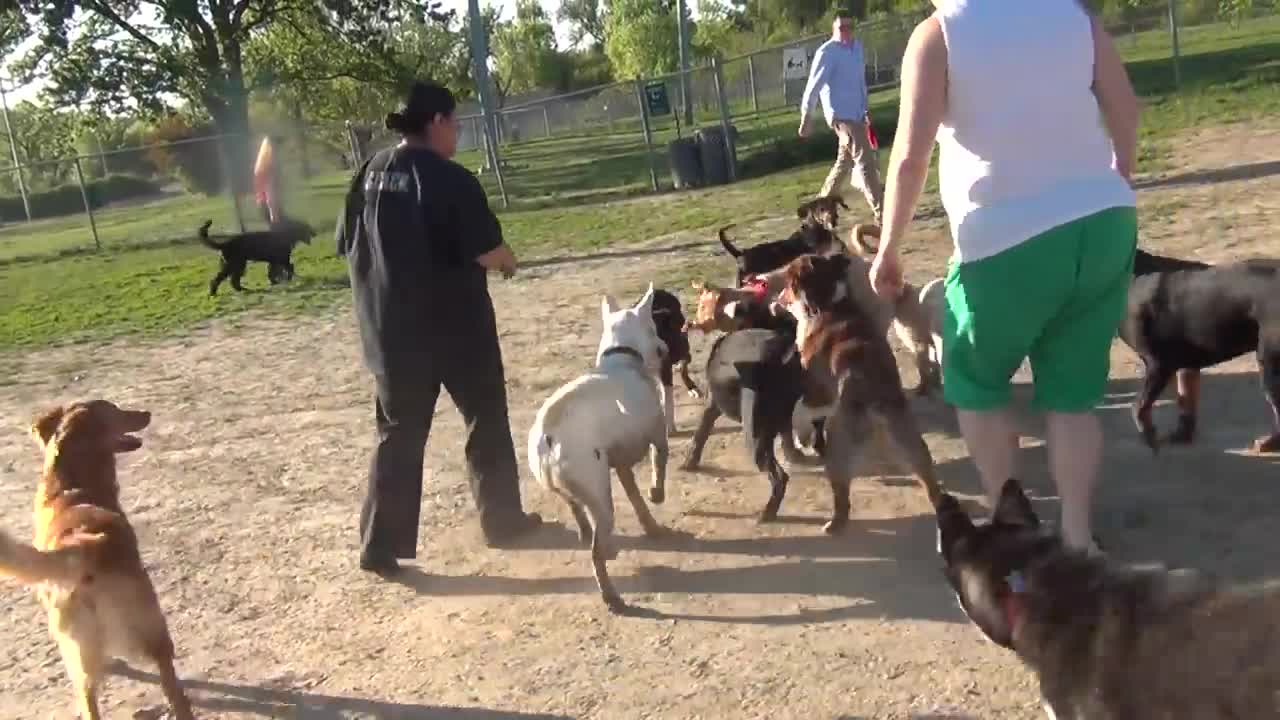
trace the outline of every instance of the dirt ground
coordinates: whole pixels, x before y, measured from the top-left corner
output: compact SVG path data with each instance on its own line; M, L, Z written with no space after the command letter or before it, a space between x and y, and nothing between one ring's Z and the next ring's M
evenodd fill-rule
M645 542L626 502L617 502L624 552L609 565L622 594L654 617L612 617L604 611L566 508L524 477L525 505L557 523L517 550L489 550L482 544L461 466L462 428L451 402L441 400L430 444L419 557L400 582L383 582L356 570L357 516L373 436L370 382L360 362L352 318L345 308L326 318L245 320L165 342L63 348L6 359L16 373L0 384L0 506L7 529L26 537L40 457L25 431L33 414L54 403L97 396L154 411L142 451L121 458L123 496L178 644L180 674L204 718L624 719L637 718L1041 718L1035 683L1013 656L987 643L964 620L940 575L927 501L894 465L878 464L854 485L854 520L845 537L827 538L820 530L831 501L825 484L816 473L796 470L780 523L761 527L754 518L767 496L767 481L749 465L734 425L723 419L697 474L678 471L701 402L681 395L667 503L653 508L660 521L695 537L670 544ZM1150 455L1129 423L1126 407L1135 389L1134 357L1116 342L1103 482L1098 495L1098 532L1115 558L1200 567L1241 579L1267 575L1280 503L1275 462L1243 451L1269 424L1252 356L1218 367L1205 378L1200 442ZM598 338L600 292L633 300L648 280L720 252L709 232L657 239L634 257L574 261L528 269L517 280L492 283L503 338L516 449L523 459L526 433L537 407L553 389L589 366ZM1167 253L1216 261L1280 251L1280 125L1207 129L1179 146L1177 168L1143 183L1143 244ZM0 590L0 718L70 717L70 689L34 595L8 582ZM916 401L941 476L954 493L975 498L979 487L949 412L938 402ZM163 702L151 668L122 666L104 691L107 717L159 717ZM1021 472L1044 516L1057 518L1039 425L1029 416ZM905 260L916 281L941 272L950 247L940 219L915 234ZM709 341L695 335L695 358L704 360ZM1156 412L1166 428L1172 419L1167 403ZM787 224L782 220L755 228L762 234ZM904 381L913 387L915 373L903 362Z

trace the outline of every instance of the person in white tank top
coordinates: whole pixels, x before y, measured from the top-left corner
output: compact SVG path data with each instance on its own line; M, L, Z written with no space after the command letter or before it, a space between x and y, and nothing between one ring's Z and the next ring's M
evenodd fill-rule
M1093 411L1103 397L1108 378L1110 347L1125 308L1136 241L1136 197L1130 183L1136 152L1138 103L1111 39L1078 0L933 0L937 11L914 30L903 59L899 124L889 166L882 239L870 272L873 285L882 296L895 298L902 292L902 270L898 250L921 193L935 140L940 147L939 191L955 243L946 281L942 355L944 398L957 409L959 424L993 507L1005 482L1013 476L1020 434L1009 411L1010 380L1025 359L1030 359L1035 385L1034 407L1047 412L1050 469L1062 501L1062 536L1069 546L1097 551L1090 523L1091 494L1101 456L1101 427Z

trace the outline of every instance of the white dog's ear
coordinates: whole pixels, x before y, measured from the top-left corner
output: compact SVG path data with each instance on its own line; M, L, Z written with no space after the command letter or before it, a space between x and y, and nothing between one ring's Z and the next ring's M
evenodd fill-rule
M635 307L634 310L639 313L649 315L652 311L652 307L654 296L654 284L650 282L645 293Z
M603 296L601 304L602 317L606 318L618 311L616 300L611 295L607 294Z

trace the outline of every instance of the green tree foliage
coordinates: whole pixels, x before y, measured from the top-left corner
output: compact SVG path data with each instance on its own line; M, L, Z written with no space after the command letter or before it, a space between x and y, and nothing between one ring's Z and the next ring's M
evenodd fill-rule
M175 96L208 117L214 130L248 138L248 95L264 80L246 75L245 46L270 25L303 16L327 27L330 37L340 37L376 56L385 54L391 31L405 23L438 16L438 2L420 3L407 0L210 0L199 2L170 0L17 0L18 7L36 19L35 28L41 41L17 65L26 74L42 74L49 82L44 94L55 104L84 106L122 113L138 109L156 115L164 114ZM248 143L240 143L233 158L242 187L247 184Z
M265 29L245 47L246 66L259 81L260 95L271 108L265 113L327 129L326 144L340 146L344 121L376 124L401 101L405 89L415 79L432 78L464 96L471 94L468 48L459 21L454 17L401 23L388 37L378 52L370 53L358 45L334 36L320 17L299 12Z
M674 2L667 0L610 0L607 13L605 50L618 80L669 73L677 69L678 51Z
M495 81L502 96L539 89L562 91L569 89L571 64L564 54L557 49L554 29L550 19L536 0L517 0L515 19L497 25L491 38L491 48L495 63Z
M6 57L25 39L30 35L30 29L26 17L15 4L5 7L5 0L0 0L0 58Z
M591 48L602 51L607 37L605 19L606 15L601 0L562 0L557 12L557 20L570 26L570 43L572 47L577 47L587 42Z
M30 190L46 189L75 180L74 165L68 160L76 155L75 148L77 121L73 113L66 111L56 111L24 100L9 110L9 119L13 124L14 136L19 160L25 166L24 177ZM12 156L7 133L0 133L0 164L8 166L11 162ZM16 192L16 181L11 173L1 173L0 184L5 193Z

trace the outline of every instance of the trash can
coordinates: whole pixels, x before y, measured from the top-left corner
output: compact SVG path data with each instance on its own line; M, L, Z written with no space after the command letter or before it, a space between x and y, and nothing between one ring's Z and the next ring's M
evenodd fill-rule
M668 154L673 185L677 189L687 189L701 186L704 180L699 146L695 138L681 138L668 143Z
M716 185L728 183L730 175L730 162L734 163L733 167L736 171L736 157L732 157L727 153L723 137L723 131L720 124L699 129L695 134L699 148L704 184L709 185ZM736 142L737 131L735 126L729 125L731 136Z

